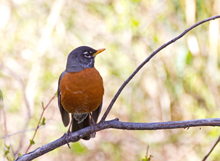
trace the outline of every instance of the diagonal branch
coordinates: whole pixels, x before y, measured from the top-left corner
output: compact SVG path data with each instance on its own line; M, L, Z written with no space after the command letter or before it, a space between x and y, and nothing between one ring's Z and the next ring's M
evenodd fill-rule
M56 96L56 92L54 95L50 100L46 106L44 107L42 103L43 110L40 117L39 121L37 125L37 128L36 128L33 136L27 149L25 153L27 153L31 146L32 146L32 142L34 142L34 139L39 128L40 128L40 124L44 113L47 108L52 101Z
M187 33L194 28L208 21L213 20L219 18L220 18L220 15L216 15L218 16L214 16L203 20L195 24L187 29L178 36L174 38L168 42L164 44L156 50L143 62L139 65L136 69L128 78L122 85L117 92L109 105L100 122L103 122L106 118L108 114L112 108L115 102L120 94L124 88L130 81L138 72L146 63L150 61L153 56L154 56L160 51L169 45L173 43L177 40L184 36Z
M216 146L220 141L220 134L217 139L209 151L203 159L202 161L206 161L206 160L212 152Z
M65 135L60 138L37 149L29 153L23 155L19 158L16 159L16 161L27 161L32 160L40 156L57 148L71 142L75 142L79 140L81 138L92 133L94 133L94 129L97 132L106 129L112 128L116 129L131 130L157 130L168 129L187 128L191 127L212 126L220 126L220 119L218 118L213 118L211 119L203 119L193 120L183 121L179 121L171 122L173 121L165 122L144 123L121 122L116 119L109 121L105 121L98 124L92 127L87 127L76 132L72 133L71 133L67 136L65 136Z

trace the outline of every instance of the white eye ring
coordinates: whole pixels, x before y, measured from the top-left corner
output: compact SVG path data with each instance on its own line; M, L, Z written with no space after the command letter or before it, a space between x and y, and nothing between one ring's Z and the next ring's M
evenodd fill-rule
M86 58L91 58L91 55L87 52L85 52L83 53Z

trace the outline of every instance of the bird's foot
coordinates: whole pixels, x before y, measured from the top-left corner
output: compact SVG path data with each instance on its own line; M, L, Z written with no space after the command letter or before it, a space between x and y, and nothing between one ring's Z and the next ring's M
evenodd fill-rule
M66 139L69 135L70 137L70 131L68 129L67 133L65 133L63 137L64 137L64 139L66 142L67 146L71 149L69 143Z
M95 127L96 124L90 112L91 120L91 125L90 125L93 131L94 131L92 135L93 139L94 138L96 134Z
M67 138L69 136L71 132L70 133L70 129L72 125L72 120L71 120L67 133L64 134L64 139L66 140L66 136ZM67 145L71 150L69 143L66 141Z

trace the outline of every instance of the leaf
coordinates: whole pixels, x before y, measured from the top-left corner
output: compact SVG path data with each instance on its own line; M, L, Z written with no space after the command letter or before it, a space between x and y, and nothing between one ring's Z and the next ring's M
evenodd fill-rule
M10 149L11 145L7 146L5 143L5 147L8 149Z
M31 146L36 143L32 140L30 140L30 146Z
M152 161L150 160L154 157L151 155L149 157L145 156L144 160L143 158L142 161Z
M44 110L44 102L42 102L42 107Z
M8 153L9 154L10 151L9 150L5 150L4 155L5 157Z
M44 116L41 123L41 125L45 125L46 124L45 121L46 120Z
M10 153L10 149L11 145L7 146L5 143L5 146L6 150L4 152L4 156L5 156Z
M144 160L143 158L142 161L151 161L151 160L153 157L151 154L148 158L149 146L147 146L147 150L146 153Z

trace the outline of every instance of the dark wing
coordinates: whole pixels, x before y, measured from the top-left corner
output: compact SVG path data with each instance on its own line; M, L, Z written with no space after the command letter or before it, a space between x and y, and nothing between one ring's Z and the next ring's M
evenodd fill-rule
M65 70L60 76L59 78L58 85L58 91L57 89L58 97L58 104L60 111L63 123L65 127L68 126L69 122L70 118L69 120L69 114L63 107L61 103L61 95L60 86L60 82L62 78L66 72Z
M96 124L98 119L98 118L102 108L102 102L99 107L94 111L92 113L92 117Z

